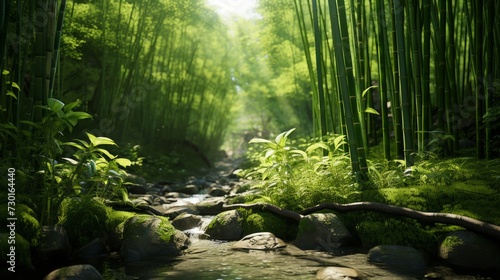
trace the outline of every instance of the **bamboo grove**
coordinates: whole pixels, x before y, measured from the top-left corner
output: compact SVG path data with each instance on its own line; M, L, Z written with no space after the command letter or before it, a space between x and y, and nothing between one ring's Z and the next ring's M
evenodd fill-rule
M232 119L231 115L235 92L233 73L235 54L226 30L216 13L207 7L204 1L127 1L121 0L87 1L68 0L14 1L1 0L1 53L2 83L0 100L2 129L2 159L13 155L7 151L17 151L25 135L16 135L14 127L20 127L27 123L34 123L42 119L43 113L40 106L45 106L49 97L68 103L80 99L83 111L89 112L94 120L83 124L83 128L95 135L103 135L112 137L120 142L129 141L168 150L174 145L181 145L185 139L207 153L218 148L223 142L226 129Z
M314 131L319 136L334 133L347 135L354 172L366 170L366 159L370 147L382 142L385 159L404 159L407 167L411 166L414 154L434 150L445 156L458 155L461 149L474 143L478 159L498 156L498 117L500 69L494 62L499 60L500 34L498 14L500 10L500 3L493 1L453 1L449 0L421 1L379 0L374 1L348 0L329 1L323 0L300 1L294 0L293 6L297 19L293 28L297 28L309 71L312 100ZM275 16L279 18L282 13L278 11Z

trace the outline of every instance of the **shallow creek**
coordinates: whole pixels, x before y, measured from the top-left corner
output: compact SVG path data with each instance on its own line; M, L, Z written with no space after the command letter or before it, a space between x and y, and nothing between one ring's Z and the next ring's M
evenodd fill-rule
M235 250L230 247L235 242L226 242L198 239L203 232L203 227L207 225L212 217L204 217L203 223L200 227L186 232L193 242L183 255L175 257L161 257L130 263L123 263L118 256L109 258L101 268L105 279L187 279L192 280L263 279L282 280L289 279L316 279L316 272L326 266L340 266L354 268L363 274L363 279L423 279L421 275L414 275L389 270L366 261L366 251L362 251L358 248L351 248L339 249L331 252L303 251L290 244L285 248L273 251L243 250ZM462 273L458 274L449 268L436 266L432 269L440 273L443 279L497 279L493 277L475 275L471 273Z

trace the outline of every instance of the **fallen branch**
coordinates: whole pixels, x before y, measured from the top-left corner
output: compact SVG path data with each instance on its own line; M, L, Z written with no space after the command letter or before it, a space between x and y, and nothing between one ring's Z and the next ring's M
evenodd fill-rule
M361 211L372 211L402 216L418 220L418 221L432 223L440 223L460 226L475 232L487 235L500 240L500 226L488 223L471 218L459 215L447 213L423 212L403 207L395 206L374 202L357 202L348 204L330 203L323 203L304 210L299 213L289 210L280 208L274 205L265 203L224 205L223 210L229 210L241 208L256 210L266 210L275 214L298 221L304 216L321 210L328 209L340 212Z

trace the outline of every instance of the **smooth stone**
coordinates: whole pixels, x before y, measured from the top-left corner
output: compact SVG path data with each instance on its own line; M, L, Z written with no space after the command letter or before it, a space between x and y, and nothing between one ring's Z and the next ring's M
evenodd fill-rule
M276 237L273 233L267 232L260 232L247 235L232 245L232 249L237 249L260 250L272 250L286 247L286 243L282 240Z
M349 280L360 279L360 275L357 270L351 268L343 267L325 267L318 271L316 275L316 279L321 280Z

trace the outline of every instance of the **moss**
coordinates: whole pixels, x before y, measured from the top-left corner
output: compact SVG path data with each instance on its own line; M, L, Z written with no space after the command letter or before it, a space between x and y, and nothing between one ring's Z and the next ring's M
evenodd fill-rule
M159 226L157 231L158 237L162 240L166 242L170 242L175 234L175 228L170 222L168 218L160 216L156 217L161 219L160 226Z
M298 226L296 222L286 218L283 218L268 212L256 212L249 210L239 209L238 211L240 212L244 220L243 225L243 235L246 235L257 232L272 232L276 236L285 239L293 239L296 235Z
M454 248L456 247L464 244L463 240L456 236L449 236L445 238L442 243L442 246L449 248Z
M135 213L124 211L111 210L108 214L108 230L113 230L118 226L123 223L130 218L138 214Z
M102 237L108 229L108 218L109 214L112 210L111 208L96 200L89 198L76 199L74 198L66 198L61 204L59 211L59 224L65 227L71 244L76 248L78 248L94 239L98 237Z

